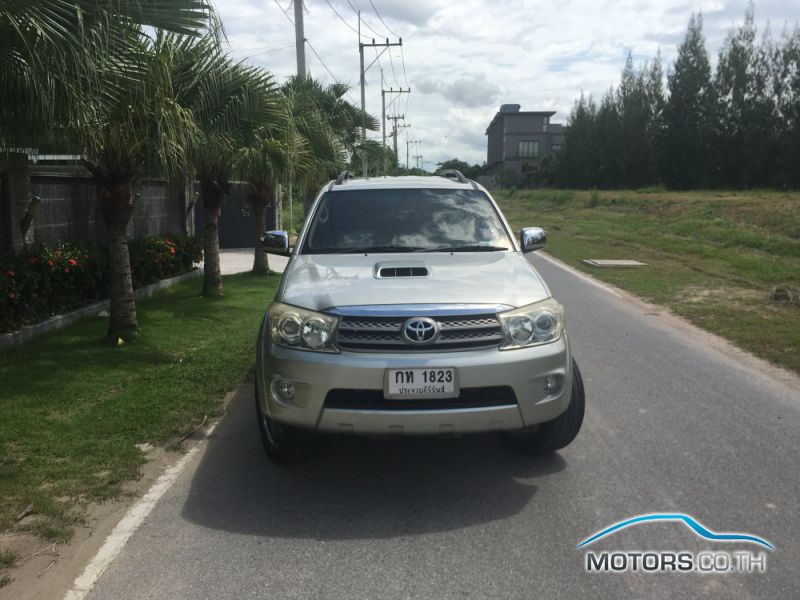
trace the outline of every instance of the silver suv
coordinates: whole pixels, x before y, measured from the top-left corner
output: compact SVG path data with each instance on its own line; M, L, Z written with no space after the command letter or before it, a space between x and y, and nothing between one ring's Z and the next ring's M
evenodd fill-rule
M322 432L380 436L458 434L495 431L515 449L534 454L553 452L569 444L579 432L584 412L584 391L579 369L571 357L562 308L524 254L543 247L547 236L541 228L523 228L517 240L488 191L455 170L428 177L388 177L352 180L346 173L322 188L292 251L285 231L266 232L262 239L265 251L291 256L258 335L255 389L259 431L267 454L277 462L295 461L308 453Z

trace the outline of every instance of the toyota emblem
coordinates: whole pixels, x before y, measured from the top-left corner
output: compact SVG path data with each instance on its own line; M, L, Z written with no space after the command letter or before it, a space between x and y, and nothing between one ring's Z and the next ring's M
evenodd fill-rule
M429 344L434 342L438 339L440 331L438 323L432 318L415 318L409 319L404 323L402 333L405 340L412 344Z

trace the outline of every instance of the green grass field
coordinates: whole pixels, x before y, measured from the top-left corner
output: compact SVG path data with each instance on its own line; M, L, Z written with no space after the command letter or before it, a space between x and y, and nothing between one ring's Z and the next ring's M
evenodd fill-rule
M254 363L256 334L267 305L271 300L280 277L243 274L225 278L225 297L214 299L199 297L199 279L181 283L138 305L141 334L134 343L116 348L103 341L107 319L91 318L0 355L0 380L3 384L0 405L0 531L22 530L56 541L67 541L75 524L81 520L86 503L119 495L123 483L137 477L145 456L135 445L147 442L163 445L173 443L200 425L204 418L221 414L224 394L242 381ZM32 503L33 515L17 524L14 516Z
M800 303L796 297L800 289L800 194L768 191L736 192L666 192L657 188L634 191L609 191L529 190L496 192L495 196L514 229L534 224L548 230L547 251L574 267L666 307L703 328L723 336L759 356L800 373ZM626 258L647 262L650 266L634 269L597 269L582 265L585 258L617 259ZM789 286L794 292L794 303L769 300L775 286Z

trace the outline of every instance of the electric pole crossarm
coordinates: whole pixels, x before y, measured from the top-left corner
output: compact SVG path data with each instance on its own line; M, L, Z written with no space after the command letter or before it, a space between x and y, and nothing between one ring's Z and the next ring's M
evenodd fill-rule
M389 42L388 38L383 42L377 42L373 39L371 43L365 43L361 42L361 20L360 11L357 11L358 19L359 51L360 67L361 107L363 113L366 113L365 94L365 74L388 48L394 46L402 46L402 38L398 38L398 42ZM366 47L382 47L383 49L369 65L365 69L364 50ZM368 163L365 155L362 162L363 173L363 177L367 178L368 172ZM362 125L361 130L361 136L362 142L366 140L366 127ZM382 92L382 104L384 107L382 111L382 118L385 119L385 96ZM385 129L385 120L384 123L384 149L386 136ZM384 158L384 175L386 171L386 162Z

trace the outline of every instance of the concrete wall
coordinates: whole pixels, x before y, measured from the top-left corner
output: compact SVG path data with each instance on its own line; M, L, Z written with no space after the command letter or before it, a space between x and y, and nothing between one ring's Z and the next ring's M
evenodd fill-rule
M219 220L219 240L221 248L242 248L253 247L256 241L255 215L249 199L250 191L249 184L242 182L237 182L232 184L231 190L224 201ZM195 212L195 227L196 235L202 236L205 217L202 203L198 201ZM276 228L276 214L273 205L267 212L267 230ZM199 191L199 185L194 187Z
M41 198L25 243L51 246L61 242L102 243L107 240L107 230L98 209L92 179L85 171L72 169L42 171L30 166L29 179L18 175L19 169L5 169L0 185L0 254L20 250L23 244L19 224L30 204L31 196L37 196ZM182 235L193 233L193 219L187 217L186 190L171 186L163 181L143 180L136 187L137 197L133 216L128 231L131 239L163 234Z

